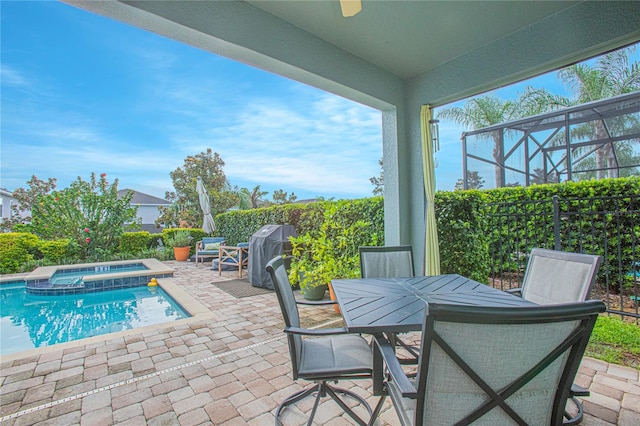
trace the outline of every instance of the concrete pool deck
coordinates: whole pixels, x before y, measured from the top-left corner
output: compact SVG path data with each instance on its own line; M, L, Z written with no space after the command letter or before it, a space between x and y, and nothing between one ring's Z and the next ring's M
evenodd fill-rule
M176 271L170 284L184 308L197 311L193 318L24 352L0 358L0 425L107 425L111 424L146 425L273 425L273 413L280 402L291 393L306 386L308 382L292 380L289 354L279 307L274 292L237 299L217 287L214 282L237 279L237 272L224 272L220 278L217 272L188 262L164 262ZM640 425L640 371L585 357L575 382L591 389L591 396L583 399L586 415L582 425ZM342 318L329 307L301 307L301 314L307 327L329 323L331 327L339 326ZM334 402L322 403L316 416L317 424L334 425L354 424ZM284 425L302 424L313 403L308 398L284 413ZM370 379L339 384L367 397L372 407L378 399L371 396ZM393 408L388 398L376 425L399 425Z

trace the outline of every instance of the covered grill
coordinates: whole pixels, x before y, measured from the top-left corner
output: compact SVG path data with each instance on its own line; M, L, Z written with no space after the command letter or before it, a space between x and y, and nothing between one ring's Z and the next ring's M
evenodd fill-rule
M248 278L253 287L274 288L271 278L265 268L267 263L273 258L285 254L290 254L291 250L291 244L288 237L296 237L297 233L292 225L265 225L250 237L249 244Z

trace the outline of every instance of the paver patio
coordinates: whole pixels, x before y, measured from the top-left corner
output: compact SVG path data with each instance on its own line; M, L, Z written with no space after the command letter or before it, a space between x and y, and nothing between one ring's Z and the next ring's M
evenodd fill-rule
M0 367L0 425L106 425L123 423L129 425L273 425L275 408L286 396L309 383L292 381L288 349L279 307L274 293L236 299L211 283L216 281L235 279L237 272L224 272L221 278L217 272L188 262L166 262L176 269L173 282L193 299L198 314L193 318L2 357ZM585 357L575 382L591 389L591 397L583 399L586 415L582 425L640 425L640 371ZM301 307L306 327L330 323L331 327L339 326L342 318L329 307L313 308ZM354 424L333 402L328 401L319 408L316 418L317 424L332 425ZM283 419L285 425L303 424L306 415L313 406L309 398L286 410ZM339 383L366 397L373 407L378 398L371 396L370 379ZM400 424L388 398L384 410L375 424L380 426Z

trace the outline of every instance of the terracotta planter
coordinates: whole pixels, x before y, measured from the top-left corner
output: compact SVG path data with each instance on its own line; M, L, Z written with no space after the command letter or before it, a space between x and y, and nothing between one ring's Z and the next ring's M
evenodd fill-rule
M336 301L336 298L332 287L330 283L328 284L329 288L330 296L331 300ZM340 314L341 312L338 304L336 303L333 307L336 313Z
M173 248L174 252L174 256L176 261L186 261L189 257L191 247L189 246L185 246L187 247L175 247Z

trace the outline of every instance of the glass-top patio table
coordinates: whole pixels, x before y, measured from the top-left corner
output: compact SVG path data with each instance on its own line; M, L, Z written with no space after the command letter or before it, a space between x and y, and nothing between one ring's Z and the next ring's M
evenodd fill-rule
M424 320L425 308L431 303L496 307L507 307L530 306L535 304L519 297L493 288L456 274L445 275L391 278L334 279L331 283L347 329L350 333L365 333L369 334L386 333L392 338L393 334L403 332L420 331ZM376 357L374 352L373 390L375 395L380 395L382 391L382 361Z

